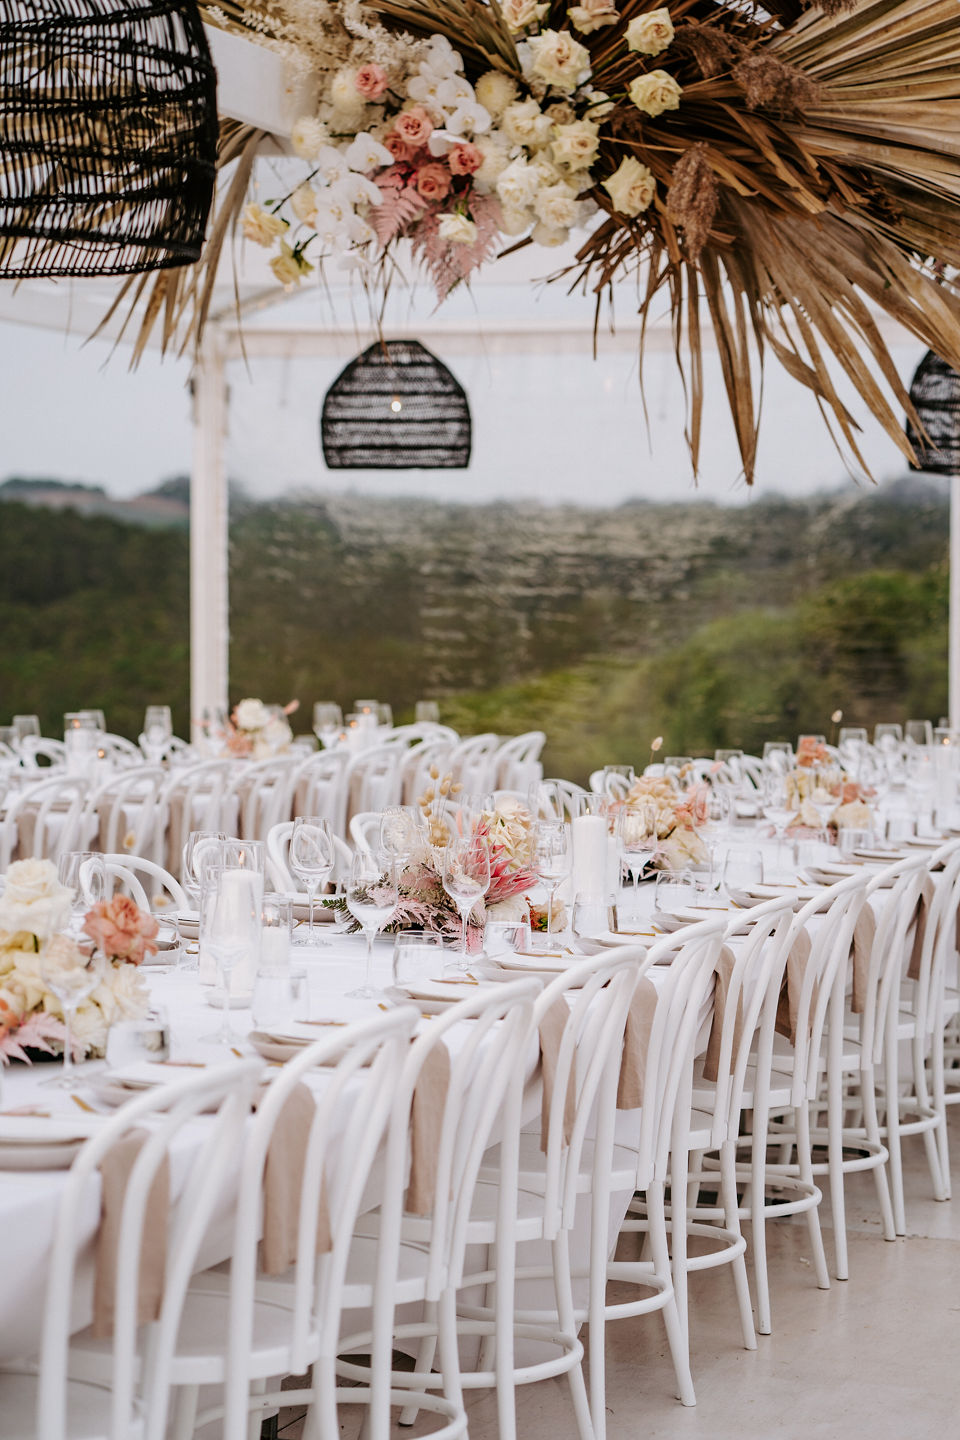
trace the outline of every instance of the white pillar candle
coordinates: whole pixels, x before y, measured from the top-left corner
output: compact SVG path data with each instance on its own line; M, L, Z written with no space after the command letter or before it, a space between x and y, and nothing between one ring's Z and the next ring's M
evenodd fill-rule
M574 818L571 825L573 853L572 888L574 894L603 895L607 893L607 856L608 846L607 823L603 816L584 815Z

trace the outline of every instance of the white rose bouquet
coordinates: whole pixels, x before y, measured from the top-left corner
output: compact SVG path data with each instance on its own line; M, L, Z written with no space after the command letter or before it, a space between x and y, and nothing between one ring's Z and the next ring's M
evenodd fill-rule
M245 698L233 708L226 736L226 748L235 757L265 760L285 751L293 740L293 732L286 718L299 708L299 700L290 701L285 707L268 706L258 698Z

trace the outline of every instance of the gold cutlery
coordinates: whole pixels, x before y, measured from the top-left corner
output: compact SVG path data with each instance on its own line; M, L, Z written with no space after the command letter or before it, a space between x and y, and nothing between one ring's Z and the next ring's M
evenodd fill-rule
M78 1095L72 1092L70 1097L79 1108L85 1112L91 1114L98 1114L95 1108L89 1104Z

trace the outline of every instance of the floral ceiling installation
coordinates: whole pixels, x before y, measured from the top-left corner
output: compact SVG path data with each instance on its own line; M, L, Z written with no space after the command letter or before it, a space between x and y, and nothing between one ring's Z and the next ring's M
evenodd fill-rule
M327 263L361 269L374 291L390 282L399 242L407 240L440 296L515 245L559 246L574 231L582 239L575 264L556 277L595 294L599 320L604 299L635 303L643 317L668 311L688 398L687 435L695 469L701 449L704 323L712 325L747 481L754 476L762 364L770 355L814 394L841 450L864 469L856 426L836 387L839 370L905 455L901 416L910 405L874 316L884 311L953 365L960 364L960 9L955 0L825 0L821 8L795 0L678 0L659 6L640 0L551 0L343 0L229 0L201 7L206 18L283 53L316 84L317 108L297 122L291 141L303 167L289 191L270 200L249 194L260 131L223 122L223 197L204 264L187 281L158 276L147 301L140 342L162 313L167 342L187 317L194 340L203 326L219 249L235 227L269 249L278 282L293 288Z

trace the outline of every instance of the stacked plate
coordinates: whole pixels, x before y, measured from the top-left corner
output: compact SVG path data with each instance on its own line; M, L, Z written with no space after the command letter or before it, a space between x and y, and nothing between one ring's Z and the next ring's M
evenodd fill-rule
M0 1169L13 1171L56 1170L69 1168L80 1149L95 1127L97 1120L47 1118L39 1115L23 1116L0 1116Z

